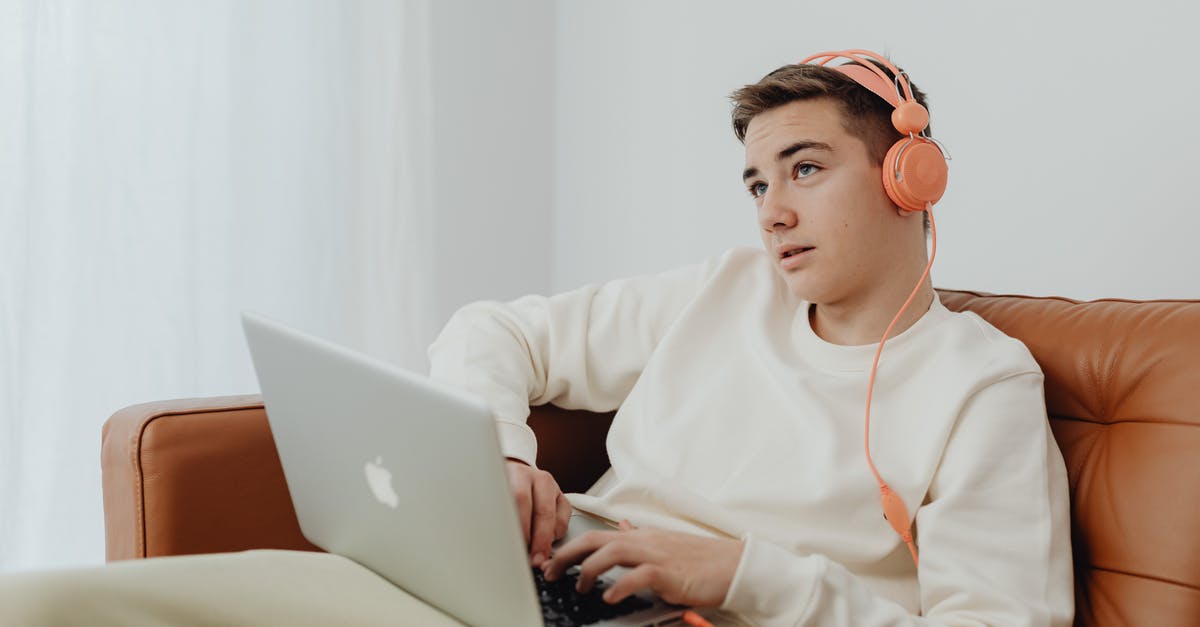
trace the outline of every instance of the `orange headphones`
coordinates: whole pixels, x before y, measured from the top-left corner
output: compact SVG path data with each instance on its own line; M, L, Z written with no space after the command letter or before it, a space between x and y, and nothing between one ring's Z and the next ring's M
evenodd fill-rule
M940 200L946 188L948 169L944 152L931 138L923 134L928 125L929 117L926 108L916 101L906 74L880 55L864 50L853 49L818 53L803 60L800 64L814 63L823 66L838 58L848 59L856 63L832 67L882 98L895 108L891 117L894 128L907 137L893 145L886 155L883 164L883 185L887 194L898 207L910 211L923 211ZM892 72L894 79L872 62L878 62Z
M881 338L871 369L866 401L864 446L869 467L879 486L884 517L909 548L915 564L919 565L918 554L911 533L911 518L903 502L880 476L870 456L870 408L877 367L883 347L894 326L915 297L928 275L936 254L937 239L932 207L943 195L947 184L948 166L945 151L924 133L929 121L928 111L915 98L906 74L880 55L864 50L853 49L818 53L800 61L801 65L811 63L824 66L835 59L844 58L855 63L831 67L891 104L894 108L891 118L894 128L907 137L896 142L886 154L882 169L882 182L886 194L899 208L909 211L925 211L929 217L932 238L931 253L923 274ZM892 72L892 78L871 61L876 61Z

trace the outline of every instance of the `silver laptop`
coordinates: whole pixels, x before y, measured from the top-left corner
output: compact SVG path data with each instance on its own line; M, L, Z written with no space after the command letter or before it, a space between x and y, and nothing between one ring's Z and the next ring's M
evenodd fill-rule
M243 325L286 480L303 534L314 545L362 564L416 597L469 625L519 626L573 624L555 590L539 590L528 557L490 410L482 400L464 391L298 331L251 312L242 313ZM625 615L584 624L607 625L676 624L683 611L643 591L621 609L639 608ZM568 538L603 524L577 514L572 518ZM600 599L584 599L585 610ZM551 609L543 619L542 601Z

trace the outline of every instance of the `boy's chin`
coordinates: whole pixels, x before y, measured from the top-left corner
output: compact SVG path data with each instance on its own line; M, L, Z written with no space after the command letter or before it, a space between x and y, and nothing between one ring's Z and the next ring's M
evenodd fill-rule
M790 274L785 271L781 271L781 277L790 295L799 300L811 303L818 303L822 298L823 290L816 289L809 281L799 279L795 274Z

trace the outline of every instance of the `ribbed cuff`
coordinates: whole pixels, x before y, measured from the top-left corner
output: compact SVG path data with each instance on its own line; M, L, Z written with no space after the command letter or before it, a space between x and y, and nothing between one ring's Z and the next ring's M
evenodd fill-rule
M496 421L496 427L498 435L500 450L505 457L518 459L536 468L537 443L535 434L527 425L503 421Z
M792 624L804 614L818 586L823 569L823 562L818 557L797 555L747 532L742 538L744 545L743 553L729 590L720 609L734 612L758 624Z

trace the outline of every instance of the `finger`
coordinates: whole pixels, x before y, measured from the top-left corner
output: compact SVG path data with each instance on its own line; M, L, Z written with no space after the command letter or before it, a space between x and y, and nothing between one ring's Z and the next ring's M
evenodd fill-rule
M634 536L623 534L595 551L580 563L577 591L584 593L591 589L597 579L614 566L637 567L651 560L651 540L644 536Z
M626 519L623 519L619 524L619 528L623 531L630 531L636 528Z
M510 484L513 492L518 518L521 524L524 540L528 548L530 542L532 501L532 487L526 475L517 471L510 471Z
M568 529L572 511L572 507L566 496L560 493L557 500L557 516L555 530L555 540L565 536Z
M605 602L612 604L618 603L639 591L647 589L658 591L662 570L655 564L642 564L619 578L602 596Z
M561 493L556 482L550 474L542 472L535 476L533 484L533 520L532 539L530 545L532 556L531 563L535 566L541 566L545 558L549 556L555 532L557 508L557 498Z
M567 569L608 542L616 538L618 532L606 531L590 531L562 545L548 561L543 564L543 574L546 579L552 581L556 579Z

